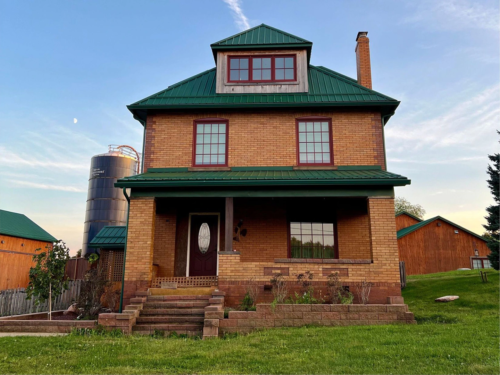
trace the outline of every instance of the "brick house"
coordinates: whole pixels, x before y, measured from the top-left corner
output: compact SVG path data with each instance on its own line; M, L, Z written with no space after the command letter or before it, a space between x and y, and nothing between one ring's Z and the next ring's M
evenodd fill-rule
M365 279L373 283L371 303L386 303L388 296L401 296L394 208L394 187L411 183L407 178L387 171L384 141L384 126L398 107L399 101L372 90L368 32L359 32L356 41L357 80L321 66L310 65L313 43L263 24L210 45L217 66L173 85L127 107L144 128L143 173L118 180L115 186L123 189L129 201L129 211L123 289L124 305L139 291L160 286L162 281L216 286L226 293L226 305L239 305L250 279L261 284L260 302L270 302L273 298L268 286L273 273L280 272L293 280L296 273L313 272L316 291L325 295L325 282L331 273L339 272L345 286L352 287Z

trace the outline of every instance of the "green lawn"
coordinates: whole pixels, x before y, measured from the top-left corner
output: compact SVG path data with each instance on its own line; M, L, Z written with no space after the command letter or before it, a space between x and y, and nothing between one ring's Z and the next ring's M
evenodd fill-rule
M405 299L418 321L418 325L357 327L312 327L276 329L219 340L204 341L189 339L140 337L80 336L52 337L18 337L0 338L0 373L52 374L73 373L99 374L106 373L272 373L391 374L499 374L499 278L497 272L489 271L489 284L482 284L476 270L429 275L409 278L408 286L404 291ZM460 299L450 303L435 303L434 298L450 294L460 295Z

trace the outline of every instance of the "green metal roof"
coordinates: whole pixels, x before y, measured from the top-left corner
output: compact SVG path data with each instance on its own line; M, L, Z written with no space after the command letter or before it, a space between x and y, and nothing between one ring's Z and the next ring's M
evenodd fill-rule
M126 226L107 226L102 228L89 244L88 246L92 248L124 248L126 239Z
M397 232L397 238L399 239L425 226L437 220L441 220L479 239L485 241L485 239L481 236L458 225L440 216L438 216L425 220L413 225L402 229Z
M147 116L147 110L160 109L213 108L248 108L309 107L358 106L379 107L383 114L393 114L400 102L392 98L360 85L353 79L326 68L309 65L308 71L309 93L243 94L216 94L216 68L211 69L182 81L146 98L129 105L128 109L133 113L135 118L144 123Z
M406 211L402 211L398 213L394 216L397 217L404 214L420 222L424 221L420 218Z
M151 168L145 173L120 179L115 183L116 187L224 187L245 186L249 187L266 186L313 186L356 185L380 185L401 186L410 184L410 180L405 177L375 168L368 167L364 170L339 167L337 170L295 170L291 167L234 167L229 171L188 171L188 168Z
M309 41L283 31L264 24L260 25L234 35L212 44L211 45L215 60L216 58L217 51L226 50L259 49L271 49L294 48L302 48L307 49L308 59L309 60L313 43Z
M55 242L58 240L26 216L26 215L3 210L0 210L0 234L17 237L48 242Z

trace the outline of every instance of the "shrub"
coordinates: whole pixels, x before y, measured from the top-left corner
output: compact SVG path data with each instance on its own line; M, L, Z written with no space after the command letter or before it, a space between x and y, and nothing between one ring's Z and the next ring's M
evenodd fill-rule
M296 283L301 286L301 296L295 291L295 301L291 298L289 299L291 303L302 304L311 304L324 303L323 299L318 299L314 298L314 289L312 285L312 281L314 277L313 272L307 271L304 273L296 274Z
M372 285L374 285L370 282L365 281L367 280L363 280L360 285L356 286L356 292L358 296L358 299L361 303L366 304L368 303Z
M340 299L339 295L343 290L342 283L338 272L333 272L335 273L331 273L328 277L327 286L329 292L330 300L332 304L336 304L339 303Z
M254 308L254 302L250 296L251 295L247 292L244 297L239 307L241 311L249 311L253 306Z
M106 273L99 268L93 268L86 272L83 282L82 282L80 294L77 301L77 308L79 308L84 318L92 317L96 317L102 309L102 304L101 299L107 288L111 288L111 283L106 277Z
M272 291L274 298L273 304L275 305L278 303L283 303L285 299L288 295L288 289L286 281L284 275L280 273L276 273L271 279L270 281L272 286Z
M354 299L354 295L351 292L344 290L344 292L339 292L339 294L338 294L341 304L352 304Z
M252 305L253 307L257 303L258 297L260 293L260 287L256 279L255 278L251 278L248 283L247 286L246 291L252 301Z

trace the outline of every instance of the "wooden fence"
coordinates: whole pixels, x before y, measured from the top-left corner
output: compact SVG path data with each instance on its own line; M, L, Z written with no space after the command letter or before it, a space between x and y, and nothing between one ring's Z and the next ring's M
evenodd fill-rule
M37 306L35 304L35 298L29 299L31 300L26 299L26 293L25 288L19 288L0 291L0 316L18 315L41 312L48 312L48 301ZM52 309L53 311L66 309L79 297L82 281L83 280L78 280L74 281L70 281L68 285L69 289L65 291L53 301Z
M71 258L66 262L65 276L72 280L82 280L85 274L89 268L89 264L87 259L83 258Z
M406 274L405 263L404 261L400 261L399 263L400 277L401 289L404 289L406 286L407 281L406 278Z

